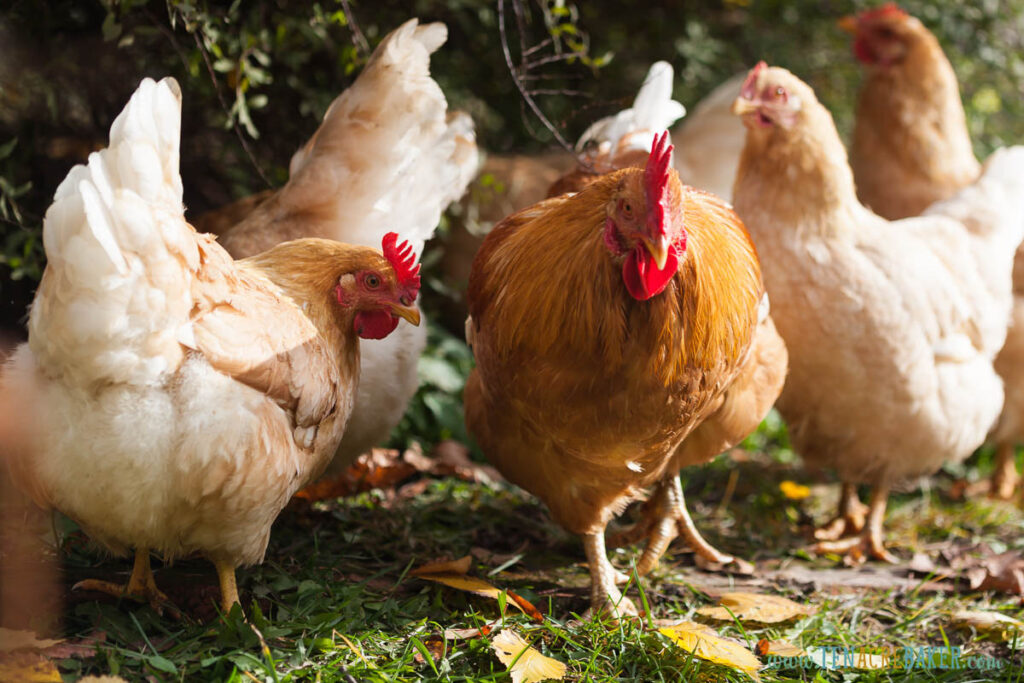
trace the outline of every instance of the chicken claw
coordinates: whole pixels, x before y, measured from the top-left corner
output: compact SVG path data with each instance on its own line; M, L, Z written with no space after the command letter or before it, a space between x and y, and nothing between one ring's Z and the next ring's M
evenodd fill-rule
M73 585L72 590L87 590L105 593L118 598L128 598L141 602L147 602L153 610L162 616L165 606L175 617L180 617L180 611L175 607L164 593L157 588L150 565L149 549L139 548L135 554L133 568L127 584L120 584L113 582L95 579L88 579L80 581Z
M874 490L869 507L867 522L860 534L832 541L822 541L815 546L815 552L822 554L829 553L846 555L854 564L860 564L869 558L897 565L900 560L883 546L883 524L889 491L889 485L879 485Z
M647 544L637 565L637 574L645 575L655 568L672 541L680 534L696 554L710 565L723 566L735 565L745 574L753 568L733 556L721 552L708 543L697 530L687 509L681 483L678 474L660 481L653 495L644 507L644 518L634 527L619 534L615 540L636 536L647 539Z
M617 580L622 574L614 569L607 556L603 531L595 533L585 534L582 539L591 574L591 606L583 615L585 619L603 612L615 618L638 615L638 610L632 601L623 595L617 586Z
M814 532L814 539L821 541L835 541L859 533L864 528L868 507L860 501L854 484L843 483L839 503L838 514L825 525Z

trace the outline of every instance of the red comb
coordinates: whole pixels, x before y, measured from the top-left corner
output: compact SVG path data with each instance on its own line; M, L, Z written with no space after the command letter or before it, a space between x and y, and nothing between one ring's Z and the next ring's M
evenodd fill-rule
M907 12L894 3L890 2L876 8L862 12L858 17L858 21L872 21L887 17L905 17L909 16Z
M756 94L756 84L759 76L767 67L766 61L761 60L752 68L742 86L740 96L746 99L753 99Z
M648 209L648 224L654 235L664 235L666 231L664 218L665 214L664 196L668 183L672 154L674 148L669 142L668 130L655 137L650 155L645 166L644 177L645 196Z
M384 257L388 260L396 275L399 284L408 289L412 290L413 297L417 294L420 287L420 279L419 275L420 265L416 263L416 257L411 246L406 240L398 244L398 235L394 232L388 232L382 240L382 250Z

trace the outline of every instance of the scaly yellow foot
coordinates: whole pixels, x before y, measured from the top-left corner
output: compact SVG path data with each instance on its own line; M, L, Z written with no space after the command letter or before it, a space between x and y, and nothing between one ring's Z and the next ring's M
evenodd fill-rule
M113 582L94 579L88 579L75 583L71 590L91 590L105 593L118 598L128 598L141 602L147 602L158 614L163 615L164 608L168 609L174 617L180 617L180 612L170 601L164 593L157 588L151 569L149 549L140 548L135 551L133 568L127 584L118 584Z
M839 503L838 515L814 532L814 539L822 541L835 541L850 536L854 536L863 530L868 509L858 498L855 485L843 482Z

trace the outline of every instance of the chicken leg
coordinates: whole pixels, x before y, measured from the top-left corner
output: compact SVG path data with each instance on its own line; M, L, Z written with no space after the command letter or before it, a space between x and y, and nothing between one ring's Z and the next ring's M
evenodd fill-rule
M868 507L861 502L857 494L856 485L843 482L839 501L838 514L826 524L814 532L814 539L821 541L833 541L858 534L864 527Z
M992 476L990 493L992 497L1003 500L1009 500L1013 498L1019 478L1016 467L1016 450L1014 444L1009 441L998 444L996 469Z
M633 527L617 535L614 540L616 544L625 544L647 537L647 545L637 565L637 574L646 575L655 567L673 539L680 534L695 553L709 562L722 565L737 563L737 558L721 552L708 543L697 530L687 509L679 475L675 474L664 479L658 483L652 496L644 505L643 518Z
M224 614L227 615L235 604L240 604L239 594L238 594L234 564L223 560L213 560L218 576L222 600L221 604Z
M898 563L898 558L885 549L883 541L883 525L890 487L888 484L879 484L874 488L868 508L867 522L860 534L833 541L822 541L814 548L819 553L833 553L849 555L855 562L863 562L867 557L894 564Z
M77 582L71 590L91 590L105 593L118 598L126 597L141 602L147 602L157 613L163 615L163 607L169 607L176 612L166 595L157 588L150 564L150 554L148 548L137 548L135 554L132 572L126 585L97 579L88 579Z
M590 616L601 612L605 612L616 618L622 616L635 616L639 613L632 601L623 595L616 585L620 575L613 567L608 559L605 546L604 529L598 532L583 535L582 539L589 566L591 577L591 607L584 616Z

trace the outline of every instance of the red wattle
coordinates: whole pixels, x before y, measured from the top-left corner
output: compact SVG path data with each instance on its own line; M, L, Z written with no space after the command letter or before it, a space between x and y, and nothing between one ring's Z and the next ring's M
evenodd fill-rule
M373 310L371 311L361 311L356 314L354 320L354 327L360 337L367 339L381 339L389 335L398 326L398 319L388 310Z
M642 244L638 244L630 253L623 265L623 281L628 291L633 298L641 301L649 299L663 291L678 270L678 262L677 247L674 245L670 248L664 269L659 270L653 258Z

